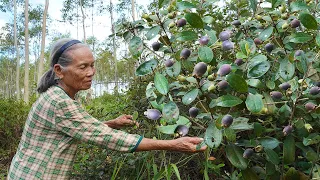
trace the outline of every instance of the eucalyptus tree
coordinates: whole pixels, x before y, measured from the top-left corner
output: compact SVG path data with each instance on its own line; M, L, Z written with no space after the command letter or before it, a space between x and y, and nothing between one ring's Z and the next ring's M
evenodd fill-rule
M28 27L29 28L28 24L29 20L28 21L29 15L29 11L28 13L29 5L29 0L25 0L25 12L24 10L25 16L25 68L24 85L24 101L27 103L29 103L29 31Z

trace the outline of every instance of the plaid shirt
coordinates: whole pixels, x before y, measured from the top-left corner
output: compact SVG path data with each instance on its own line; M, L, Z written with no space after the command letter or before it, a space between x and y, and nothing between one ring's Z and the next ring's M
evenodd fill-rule
M19 146L11 164L8 176L8 179L30 180L31 179L68 179L70 173L77 148L77 142L82 141L99 145L100 147L126 152L134 152L142 139L142 136L129 134L122 131L116 130L109 127L91 116L83 109L79 103L71 99L60 87L55 86L50 88L44 93L41 94L39 98L34 104L28 116Z

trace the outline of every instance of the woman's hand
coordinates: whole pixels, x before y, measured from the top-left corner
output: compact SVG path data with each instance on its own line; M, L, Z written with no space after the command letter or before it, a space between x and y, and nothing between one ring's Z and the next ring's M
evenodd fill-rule
M202 138L194 137L183 137L173 140L174 142L174 144L168 149L172 151L189 152L201 152L205 150L206 150L207 146L202 146L204 147L197 148L199 145L203 140Z
M135 126L133 125L139 126L139 123L135 121L132 120L132 116L130 115L122 115L117 118L113 120L106 121L105 124L112 128L117 129L118 129L128 126Z

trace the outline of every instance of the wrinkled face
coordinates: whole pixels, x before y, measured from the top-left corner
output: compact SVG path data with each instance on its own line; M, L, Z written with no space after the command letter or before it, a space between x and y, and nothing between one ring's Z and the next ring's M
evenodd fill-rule
M59 68L59 77L60 77L65 90L70 94L74 94L78 92L80 90L86 90L90 88L94 74L95 74L94 59L93 55L89 47L79 47L74 50L70 51L73 60L72 61L67 67Z

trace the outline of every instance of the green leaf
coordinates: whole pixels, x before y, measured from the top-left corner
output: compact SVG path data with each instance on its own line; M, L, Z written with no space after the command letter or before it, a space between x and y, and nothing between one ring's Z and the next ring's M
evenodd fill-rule
M229 95L226 95L222 96L216 99L213 99L210 104L209 107L212 108L216 106L225 107L233 107L238 105L242 103L243 101L239 98L235 96Z
M249 130L253 129L253 125L252 124L248 124L249 119L242 117L237 117L239 118L235 118L233 122L229 128L233 129L234 130L240 131Z
M210 123L207 129L206 130L205 134L204 141L208 146L208 147L213 148L218 148L222 141L223 136L221 130L218 129L214 123Z
M181 68L181 63L180 61L176 61L173 66L169 67L166 68L166 73L171 77L176 77L180 74Z
M249 79L246 81L249 86L259 88L263 88L264 86L262 82L258 79Z
M225 128L224 131L224 133L226 137L229 142L235 142L236 140L236 133L233 129L229 128Z
M204 25L202 20L200 16L196 13L187 13L185 16L185 17L187 21L192 27L199 28L203 28Z
M179 180L181 180L180 174L178 169L176 165L177 164L170 164L173 168L176 175L178 179Z
M246 169L241 171L242 176L244 180L260 180L260 179L256 173L252 170L252 168L249 169L249 168Z
M192 77L187 77L186 79L188 82L197 84L198 83L196 78Z
M177 35L177 40L180 41L192 41L197 39L198 37L197 33L196 33L193 31L184 31L182 32Z
M320 48L320 33L318 33L316 37L316 43Z
M289 37L291 37L289 41L293 43L305 43L313 39L313 36L302 32L298 32L298 33L293 34Z
M250 61L248 66L248 70L247 74L248 78L258 78L264 75L269 70L270 66L270 62L264 59L267 58L263 55L259 55L255 57Z
M286 137L283 144L283 159L285 164L290 164L294 162L295 162L295 141L293 136L290 135Z
M140 37L135 36L130 40L129 45L129 50L132 54L135 57L139 57L141 54L143 49L143 45L142 41Z
M158 6L160 10L163 6L164 5L168 3L170 1L168 0L159 0L158 5Z
M211 49L212 48L210 48L206 46L203 46L199 48L198 52L198 56L201 61L206 63L210 63L212 61L213 57L213 53Z
M301 180L299 179L303 180L303 178L300 178L300 174L299 173L294 167L290 167L288 171L286 173L284 179L289 180Z
M147 61L141 64L136 70L135 74L138 76L143 76L150 73L157 67L158 61L156 59L152 59L152 60Z
M269 89L273 90L275 88L275 84L274 81L268 80L267 79L266 85Z
M174 133L175 130L178 125L176 124L173 125L159 126L157 128L161 133L166 134L174 134L175 132Z
M295 68L294 64L292 64L288 59L284 59L280 61L280 66L279 71L280 75L285 81L289 81L293 76L295 72Z
M298 11L305 10L309 9L309 6L303 1L293 1L295 2L291 2L290 5L291 11L295 12Z
M305 12L302 12L301 14L300 12L299 19L304 26L305 27L308 29L312 29L317 30L318 27L317 22L314 17L310 14Z
M247 109L253 113L259 113L262 109L264 106L262 98L262 95L258 94L252 94L250 92L247 98L245 104L246 102L246 105Z
M243 93L248 91L248 86L245 80L242 76L235 74L228 74L226 80L227 78L227 81L231 87L235 90L239 92L242 92Z
M199 90L196 88L186 93L182 98L182 100L183 104L188 105L194 101L198 95Z
M183 11L183 10L192 8L196 8L197 7L193 4L187 1L180 1L182 2L177 2L177 7L179 11Z
M305 138L304 136L303 140L303 144L306 146L313 145L311 144L316 144L320 143L320 135L315 133L311 134L307 137Z
M279 157L277 153L271 149L265 148L264 150L266 153L266 159L270 162L276 165L278 165L280 161Z
M231 163L234 166L238 168L243 170L247 168L248 164L247 160L243 158L243 151L240 147L233 145L227 145L225 151L226 149L226 154L228 159Z
M165 104L163 109L162 110L163 119L164 118L169 120L174 119L178 119L179 117L179 109L175 103L171 101Z
M137 120L138 116L138 112L136 111L134 111L132 116L133 118L132 119L133 121Z
M203 21L204 23L208 24L212 24L214 22L214 18L211 16L204 16Z
M157 35L159 34L160 30L160 26L155 26L153 27L147 32L146 36L148 40L152 39L153 38Z
M241 52L237 52L236 54L236 58L242 59L246 59L248 57L246 55Z
M273 8L280 6L283 2L284 0L271 0L272 4L272 8Z
M253 11L254 13L256 11L257 5L257 0L249 0L250 4L250 7Z
M250 45L249 44L247 41L244 40L239 43L240 47L241 50L243 54L247 56L248 54L249 56L250 51L245 47Z
M212 30L205 30L205 33L209 36L210 42L209 40L209 44L214 44L217 40L216 31Z
M268 28L262 31L259 35L259 39L263 41L267 40L271 35L272 35L273 31L274 28L271 26L268 27Z
M273 149L275 148L279 145L279 141L277 139L270 137L264 137L262 138L258 138L258 140L263 147L269 149Z
M168 93L169 89L168 81L165 76L157 72L154 78L154 81L156 89L162 94L165 95Z

